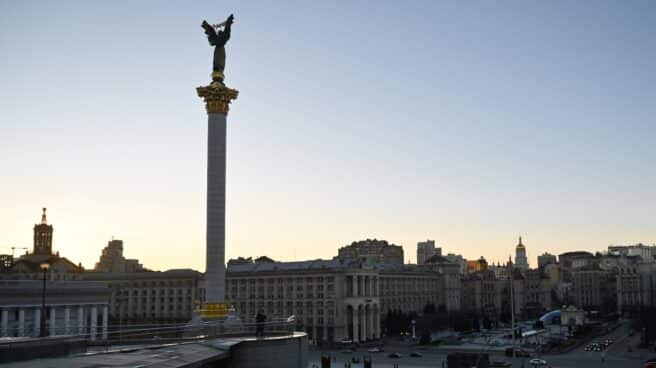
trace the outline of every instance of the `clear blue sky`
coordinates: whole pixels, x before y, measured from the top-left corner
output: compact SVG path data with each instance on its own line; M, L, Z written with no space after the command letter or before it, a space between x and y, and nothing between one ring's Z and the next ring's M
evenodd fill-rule
M448 251L495 261L507 259L521 233L533 264L538 253L579 249L600 250L612 243L656 242L654 212L656 201L656 2L648 1L361 2L113 1L0 1L0 254L13 245L31 245L32 229L44 205L55 228L55 249L90 268L112 235L125 240L126 254L153 268L190 267L204 269L204 216L206 149L206 114L194 88L209 82L212 51L199 24L204 19L217 23L233 11L236 20L227 50L226 84L241 91L229 115L227 257L266 255L278 259L332 258L339 246L370 236L404 245L407 259L415 260L415 242L433 238Z

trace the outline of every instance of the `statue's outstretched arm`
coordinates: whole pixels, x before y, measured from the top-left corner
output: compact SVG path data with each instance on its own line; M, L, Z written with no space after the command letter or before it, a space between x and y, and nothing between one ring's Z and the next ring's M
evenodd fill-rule
M225 22L225 27L223 31L220 31L218 35L219 43L225 45L230 38L231 32L231 26L234 20L234 16L231 14L227 19Z
M205 31L206 34L208 38L209 43L213 46L217 44L218 40L218 38L216 32L212 26L204 20L201 26Z

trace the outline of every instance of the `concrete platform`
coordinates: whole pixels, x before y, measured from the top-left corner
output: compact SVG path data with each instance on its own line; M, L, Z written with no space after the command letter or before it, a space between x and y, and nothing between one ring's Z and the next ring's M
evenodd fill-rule
M8 368L89 368L112 367L144 367L189 368L218 367L262 368L273 366L306 368L308 360L308 349L307 334L298 332L291 335L266 337L262 338L246 337L221 338L191 342L144 346L133 346L107 351L90 352L67 357L38 359L2 364Z

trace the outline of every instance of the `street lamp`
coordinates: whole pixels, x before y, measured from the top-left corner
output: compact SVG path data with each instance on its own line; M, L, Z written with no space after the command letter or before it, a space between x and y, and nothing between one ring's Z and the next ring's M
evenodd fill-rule
M45 263L41 263L40 267L43 272L42 297L41 315L40 324L40 337L46 337L46 330L45 332L46 324L46 284L47 272L50 266L48 263L44 262Z

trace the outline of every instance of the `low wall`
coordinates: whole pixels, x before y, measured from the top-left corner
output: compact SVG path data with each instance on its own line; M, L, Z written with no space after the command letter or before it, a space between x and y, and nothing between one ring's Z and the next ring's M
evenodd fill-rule
M82 339L68 339L47 338L43 339L34 339L12 342L4 342L0 344L0 364L17 361L65 356L78 353L82 353L86 351L86 341Z
M247 339L230 348L230 355L228 367L233 368L269 368L273 366L277 367L294 368L306 368L308 364L308 343L307 334L296 332L293 336L279 337L268 337L261 339Z

